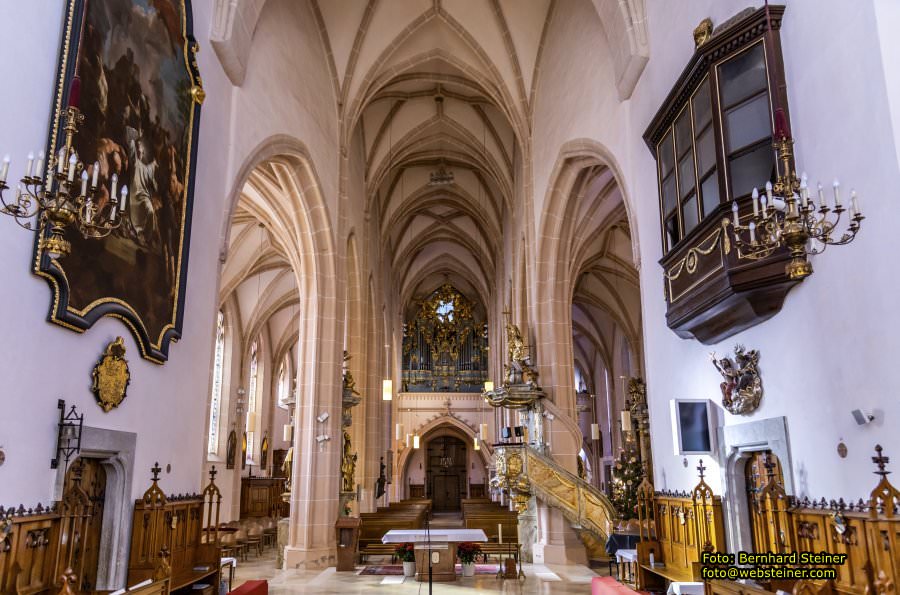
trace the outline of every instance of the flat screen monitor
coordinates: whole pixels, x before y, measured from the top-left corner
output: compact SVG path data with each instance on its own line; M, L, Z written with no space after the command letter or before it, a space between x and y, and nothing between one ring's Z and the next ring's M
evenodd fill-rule
M680 455L699 454L714 454L714 430L712 402L705 399L679 399L672 401L672 412L676 454Z

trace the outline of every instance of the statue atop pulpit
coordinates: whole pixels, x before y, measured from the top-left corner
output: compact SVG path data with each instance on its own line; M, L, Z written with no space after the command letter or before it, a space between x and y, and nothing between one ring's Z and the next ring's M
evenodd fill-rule
M507 384L512 385L527 385L535 388L539 388L537 384L538 372L532 365L529 346L525 341L518 326L509 321L509 312L503 312L506 316L506 325L508 362L505 366Z

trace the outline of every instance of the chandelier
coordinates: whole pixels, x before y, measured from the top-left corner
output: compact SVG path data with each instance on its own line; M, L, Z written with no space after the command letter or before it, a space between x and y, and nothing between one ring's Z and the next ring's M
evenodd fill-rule
M814 272L806 256L822 253L828 245L842 245L850 243L855 238L864 217L860 212L857 193L851 189L849 197L849 212L841 202L839 181L833 182L833 201L830 206L821 184L817 184L817 198L810 198L806 173L798 178L791 165L793 139L783 134L773 144L782 162L783 171L776 178L775 183L767 182L762 196L755 187L752 194L753 214L746 226L741 224L737 202L732 202L732 228L734 241L740 258L756 260L768 257L781 247L787 247L792 260L784 267L790 279L799 281ZM842 233L837 230L844 212L848 212L848 224ZM722 225L730 225L726 218Z
M852 189L849 196L849 210L846 230L840 233L837 229L843 214L848 211L841 202L839 181L835 179L833 185L833 202L830 206L820 183L815 198L810 197L806 174L797 175L792 165L793 141L777 91L773 96L775 129L773 146L782 165L774 183L766 182L763 195L755 187L752 192L753 215L746 225L742 225L737 200L732 202L732 220L724 219L722 223L725 232L730 225L739 258L754 260L766 258L782 247L788 248L791 259L784 269L791 280L800 280L812 274L812 265L807 261L808 256L822 253L828 245L846 245L855 238L864 217L861 213L856 192ZM768 34L771 43L771 19L768 14L768 0L766 4Z
M427 186L439 186L448 185L454 183L454 175L452 171L448 171L445 167L443 161L441 161L438 170L430 172L430 178Z
M9 155L5 157L0 168L0 213L11 216L24 229L34 229L32 222L37 215L37 228L42 232L39 246L53 259L70 254L71 244L64 236L66 227L75 227L85 238L94 239L103 238L121 226L128 194L127 185L118 186L118 176L114 172L110 177L108 187L99 183L100 165L96 160L92 165L90 173L81 161L73 146L73 140L84 118L77 106L80 82L76 77L72 82L69 94L69 104L62 118L66 143L45 162L43 151L39 153L36 162L33 152L28 155L24 176L17 185L14 200L8 201L3 194L9 188L7 181L10 163ZM45 226L50 232L43 234Z

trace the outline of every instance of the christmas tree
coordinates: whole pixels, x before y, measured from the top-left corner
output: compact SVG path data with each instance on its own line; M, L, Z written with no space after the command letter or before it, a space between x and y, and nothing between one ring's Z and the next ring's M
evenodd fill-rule
M611 502L622 520L628 520L637 517L637 490L643 476L641 463L636 453L622 450L614 467L612 493Z

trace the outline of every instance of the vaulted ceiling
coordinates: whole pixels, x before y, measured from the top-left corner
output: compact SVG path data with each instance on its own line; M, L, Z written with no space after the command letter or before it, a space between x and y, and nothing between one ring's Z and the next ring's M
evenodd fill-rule
M533 106L538 87L542 48L555 11L565 10L570 0L309 0L310 12L317 21L342 119L342 144L365 155L365 209L379 222L380 240L404 305L448 280L488 302L499 265L504 223L514 206L516 181L529 148ZM597 41L609 47L621 98L629 96L647 58L643 0L592 0L606 37ZM216 51L232 82L241 84L255 25L267 0L219 1L210 34ZM449 172L441 185L433 183L433 175Z

